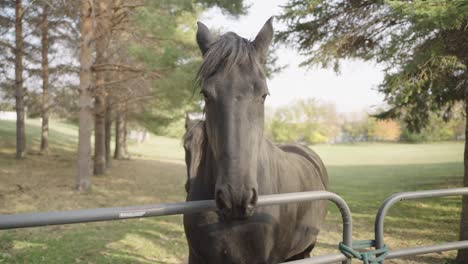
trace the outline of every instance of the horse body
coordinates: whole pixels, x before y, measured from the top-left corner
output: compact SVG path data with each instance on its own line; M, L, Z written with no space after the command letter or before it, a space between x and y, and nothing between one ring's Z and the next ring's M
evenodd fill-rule
M321 223L325 217L327 205L326 201L315 201L302 203L258 208L255 214L247 220L232 222L220 221L217 212L208 212L184 215L184 224L190 248L190 264L209 263L277 263L287 260L293 260L295 256L307 256L315 243ZM262 160L259 165L258 178L260 195L328 189L328 180L325 168L320 159L314 152L307 148L298 144L286 144L277 146L265 139ZM198 163L197 174L189 179L190 185L187 201L214 199L214 183L215 179L210 163L214 162L207 142L202 139L196 142L205 142L201 148L202 161ZM188 132L201 136L205 134L197 130L203 130L203 122ZM189 171L192 166L188 163ZM310 177L320 175L324 177Z
M256 203L259 195L320 190L326 190L328 186L328 176L321 160L315 153L306 147L294 144L276 146L263 136L264 111L264 101L268 92L262 68L273 33L270 19L262 29L253 42L244 39L231 32L224 35L215 41L206 27L200 23L197 35L197 41L205 59L199 72L199 77L202 81L202 92L205 98L206 120L193 127L202 131L190 129L184 138L188 168L187 201L208 200L215 200L218 210L214 212L204 212L184 215L184 226L189 248L189 264L270 264L307 257L316 242L321 223L326 215L327 201L316 201L256 208ZM187 157L187 142L194 142L190 135L196 133L204 139L198 141L201 150L196 159L193 150Z

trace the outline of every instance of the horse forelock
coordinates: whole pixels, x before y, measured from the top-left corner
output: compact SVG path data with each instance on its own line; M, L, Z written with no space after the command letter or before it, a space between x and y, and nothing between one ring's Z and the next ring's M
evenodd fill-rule
M200 84L204 80L221 71L225 73L230 71L235 65L242 66L252 65L261 66L257 58L254 44L250 41L237 35L236 33L229 32L219 37L209 48L204 57L204 60L197 74L197 80ZM258 68L262 71L262 66Z

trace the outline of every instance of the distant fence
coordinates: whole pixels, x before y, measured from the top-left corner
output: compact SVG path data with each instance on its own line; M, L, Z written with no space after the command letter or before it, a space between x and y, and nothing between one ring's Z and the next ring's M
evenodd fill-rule
M0 230L55 225L118 220L192 213L217 210L214 200L197 201L137 206L103 208L48 212L6 215L0 215ZM319 200L328 200L333 202L340 210L343 226L343 244L352 248L352 216L349 207L343 198L334 193L323 191L313 191L311 192L302 192L260 196L258 200L258 206L267 206ZM468 195L468 188L454 188L456 189L436 190L398 193L391 196L383 203L377 214L375 222L375 241L377 249L384 247L384 219L390 207L399 201L448 196ZM385 259L399 258L409 256L468 248L468 241L457 241L435 245L414 247L388 251ZM340 252L338 253L315 256L308 259L287 262L291 264L323 264L340 262L350 264L352 259Z

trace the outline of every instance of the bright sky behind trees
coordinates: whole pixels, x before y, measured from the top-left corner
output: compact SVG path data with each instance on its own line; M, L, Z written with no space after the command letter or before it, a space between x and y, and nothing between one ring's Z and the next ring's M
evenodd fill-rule
M358 61L348 61L342 64L341 73L337 75L332 69L310 68L298 67L303 60L296 50L289 47L280 47L277 52L279 65L290 65L281 72L268 81L271 96L266 101L267 106L277 107L285 105L294 100L313 97L336 105L339 112L372 111L373 108L383 105L383 95L378 93L375 88L383 79L382 67L374 63ZM253 38L269 17L280 14L282 5L286 0L265 0L257 1L251 0L246 3L251 6L247 15L241 17L237 20L224 14L218 9L212 9L202 15L199 19L211 28L221 28L221 32L233 31L246 38ZM274 23L275 30L283 27L277 19Z

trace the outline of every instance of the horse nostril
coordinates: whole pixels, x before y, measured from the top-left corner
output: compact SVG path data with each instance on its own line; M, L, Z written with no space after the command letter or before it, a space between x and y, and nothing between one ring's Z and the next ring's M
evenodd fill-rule
M220 188L216 193L215 199L216 203L217 206L219 210L224 210L229 209L232 207L230 201L226 199L226 198L223 191Z

